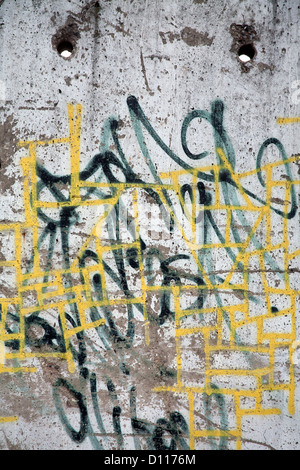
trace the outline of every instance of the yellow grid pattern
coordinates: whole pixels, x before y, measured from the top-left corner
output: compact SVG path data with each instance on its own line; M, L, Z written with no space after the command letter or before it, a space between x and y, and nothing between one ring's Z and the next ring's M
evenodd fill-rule
M89 308L134 303L143 305L145 325L145 344L149 344L149 324L146 303L148 293L169 290L174 297L175 315L177 384L171 387L157 387L152 391L184 394L188 398L190 425L190 449L196 449L198 438L226 438L235 440L237 449L242 448L242 418L246 415L280 414L280 408L262 408L263 391L284 390L289 393L289 413L294 414L295 383L293 357L296 342L296 298L300 292L290 287L288 267L289 261L300 255L300 250L289 252L288 218L283 219L283 231L281 243L272 245L271 228L271 190L277 186L285 187L286 194L283 212L287 215L292 185L299 185L300 181L278 181L273 178L273 169L288 163L299 161L300 156L294 156L284 161L266 164L258 170L266 176L266 205L255 204L242 188L243 179L255 174L256 170L237 174L230 166L222 149L215 149L222 164L197 168L190 172L195 184L198 171L214 172L215 178L215 202L209 206L203 206L202 210L225 210L227 215L224 243L213 243L199 246L196 239L190 240L166 201L164 189L175 192L181 202L179 178L185 171L160 174L161 178L171 180L172 184L143 184L82 182L79 177L80 165L80 142L82 105L68 105L69 133L67 137L36 141L23 141L18 144L28 148L29 157L23 158L25 223L0 224L0 233L8 232L13 234L15 251L14 258L8 261L0 261L0 268L8 267L15 270L17 296L1 299L2 312L0 326L0 372L36 372L36 367L5 366L6 361L15 359L22 361L36 357L59 357L67 361L70 372L76 371L70 347L70 338L78 332L103 325L105 320L87 322L85 313ZM138 188L153 187L173 217L206 285L160 286L147 285L140 242L105 247L101 243L102 229L107 216L120 197L127 189L131 188L137 239L139 234L141 216L138 203ZM45 272L40 267L40 254L38 248L38 209L66 207L106 204L105 213L95 225L69 270L56 269ZM70 145L71 171L70 200L61 202L41 201L37 199L36 150L38 146L53 145L62 143ZM254 316L250 314L250 302L248 294L238 305L185 310L181 308L180 300L183 292L191 289L215 292L241 290L249 292L247 269L252 256L258 256L267 310L260 315ZM221 375L242 377L247 376L255 379L256 389L219 388L217 393L230 396L234 399L236 426L225 430L219 429L197 428L195 418L195 398L215 394L216 390L212 385L214 378ZM134 298L109 299L104 272L103 257L107 251L129 247L137 249L141 282L141 297ZM27 351L25 345L25 316L37 311L45 312L49 309L56 309L61 321L66 348L65 353ZM184 366L182 358L182 339L200 333L204 340L205 380L203 386L191 386L183 376ZM239 248L239 254L222 283L214 284L198 258L199 248L213 250L219 248ZM235 369L222 369L212 368L212 354L224 351L268 354L269 366L261 368ZM281 247L284 254L284 289L279 289L270 286L264 273L266 268L264 254ZM256 215L256 220L244 242L233 243L230 238L230 224L233 211L249 211ZM221 169L228 170L243 199L242 205L229 205L222 202L220 186L218 176ZM274 382L275 353L282 347L289 348L290 366L290 379L288 383L280 384ZM30 231L34 253L32 272L24 274L21 267L22 251L22 234L24 230ZM81 200L80 187L116 187L116 191L110 199ZM290 333L264 331L265 320L289 314L292 327ZM255 346L241 345L236 342L236 332L239 328L254 323L257 331L257 341ZM185 327L182 319L195 314L206 314L216 313L216 323L204 326ZM78 259L91 242L95 241L99 264L82 268L78 266ZM7 311L12 304L17 309L20 319L19 331L14 334L5 332ZM89 279L92 271L100 273L102 284L102 301L93 301ZM250 249L250 243L263 220L265 224L266 245L260 250ZM274 313L271 308L270 298L272 294L289 297L290 303L288 308ZM79 311L80 326L69 328L64 311L75 303ZM82 275L85 283L65 288L63 280L65 275L75 276ZM230 342L225 345L222 339L225 312L230 319ZM239 284L232 283L232 278L240 261L244 264L243 281ZM18 352L5 352L4 341L19 340L20 346ZM24 306L24 295L33 289L36 293L36 305ZM249 409L241 406L241 400L246 397L255 399L255 406ZM17 417L3 417L0 421L5 422L17 419ZM212 333L216 334L217 341L211 342ZM243 313L243 319L237 319L236 313ZM46 275L51 281L40 282ZM268 384L264 383L263 378L268 375Z
M177 385L172 387L156 387L154 391L186 394L188 398L190 423L190 449L195 449L198 438L224 438L236 441L237 450L242 449L242 418L246 415L268 415L281 413L280 408L266 408L262 407L263 393L278 390L285 390L289 397L288 406L290 415L295 413L295 396L294 355L295 349L300 343L296 339L296 297L300 295L300 290L291 289L288 266L290 260L300 256L300 250L289 252L288 218L283 219L282 241L275 245L271 243L272 189L281 186L285 187L285 200L283 211L285 215L290 211L289 204L292 185L299 186L300 180L292 181L278 181L272 179L272 170L285 164L299 161L299 155L280 162L269 163L259 169L266 175L266 206L259 206L252 202L243 189L242 184L244 178L256 174L257 170L236 174L230 166L222 149L216 149L222 163L218 168L215 166L198 168L194 171L207 171L218 172L225 167L229 172L246 204L238 206L221 204L220 189L217 181L215 188L215 204L208 206L204 206L203 210L223 210L227 212L227 219L224 244L214 243L198 246L198 249L239 248L239 253L224 281L219 284L211 284L203 268L198 260L198 267L207 285L197 289L223 291L242 290L246 293L250 291L248 283L248 267L251 257L258 257L267 309L257 316L250 315L249 295L245 295L243 302L236 305L190 310L182 310L180 306L180 296L183 290L192 286L172 286L175 306L176 347L177 363ZM195 396L203 397L216 394L233 396L235 411L235 427L224 429L197 428L195 424ZM183 370L181 338L201 333L204 340L205 372L205 386L190 386L182 377ZM268 354L269 366L245 369L226 368L218 369L211 367L213 354L222 351ZM231 243L229 230L232 212L237 210L250 211L258 215L244 243ZM264 255L277 249L282 249L284 254L284 288L279 289L269 285L265 272L266 266ZM281 384L274 382L275 353L286 346L289 350L290 378L288 383ZM213 379L219 376L238 377L252 377L256 383L255 389L216 388L212 386ZM215 325L186 328L181 324L186 315L217 313ZM235 338L239 327L256 324L257 341L255 346L239 345ZM289 315L291 323L291 332L265 332L264 327L266 320ZM257 250L248 247L258 228L264 220L266 244ZM275 313L271 309L270 295L273 293L290 299L290 306ZM222 338L224 312L230 319L230 343L224 344ZM244 264L243 281L236 285L230 283L240 261ZM256 405L248 408L241 405L243 398L252 398ZM178 187L178 178L183 172L173 172L174 185ZM213 345L210 338L213 331L217 336L217 342ZM243 313L243 320L237 320L235 313ZM290 121L280 120L280 123L289 123ZM263 380L268 375L268 384ZM166 178L171 176L165 173Z

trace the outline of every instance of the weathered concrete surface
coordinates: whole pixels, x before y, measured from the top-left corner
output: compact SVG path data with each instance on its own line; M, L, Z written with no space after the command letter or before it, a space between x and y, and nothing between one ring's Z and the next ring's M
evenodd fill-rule
M0 449L299 449L300 414L298 349L299 345L299 111L299 7L296 1L180 0L110 0L89 1L1 0L0 5L1 68L0 73L0 157L1 161L0 222L0 382L1 400ZM242 45L251 46L253 59L245 64L237 56ZM72 55L67 59L58 54L62 42L72 44Z

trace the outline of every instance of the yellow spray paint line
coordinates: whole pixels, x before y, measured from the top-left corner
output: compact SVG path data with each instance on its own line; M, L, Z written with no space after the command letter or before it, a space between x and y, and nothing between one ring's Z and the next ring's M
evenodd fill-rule
M193 238L193 243L197 245L197 232L196 228L197 208L198 207L197 200L197 183L198 177L194 173L192 180L192 192L193 196L192 207L192 214L191 223Z
M267 246L271 246L271 235L272 231L271 216L271 209L270 211L272 192L272 188L271 184L272 180L272 168L269 167L266 171L266 206L269 210L266 211L266 220L265 218L266 224L266 244Z
M126 189L134 189L138 188L142 189L146 189L150 188L157 189L157 188L176 191L173 184L166 184L148 183L132 182L134 183L128 182L120 182L116 183L110 182L98 182L80 181L79 184L80 187L84 187L107 188L115 188L119 190L121 187L123 191ZM106 199L107 202L110 199Z
M25 158L21 159L21 163L23 174L23 195L24 205L25 217L26 223L31 225L32 221L32 213L30 201L30 196L31 178L32 160L32 156Z
M246 410L248 409L242 410L241 409L241 414L244 415L258 415L265 416L272 415L277 414L275 415L279 415L283 412L278 408L262 408L261 406L257 406L256 408L252 410L253 409Z
M4 341L18 340L22 337L22 333L6 333L1 335L0 337L1 341L6 342ZM8 354L5 355L8 356Z
M291 307L292 329L292 337L290 341L289 347L290 369L290 380L288 408L290 414L293 415L295 414L295 402L296 382L295 377L294 358L294 354L293 345L295 345L297 336L297 317L296 298L296 294L291 292Z
M138 248L139 242L137 241L132 241L134 242L126 243L128 242L113 244L115 245L101 245L101 251L104 255L105 252L111 252L115 250L126 250L130 248Z
M284 278L285 286L287 290L290 290L289 266L289 246L288 225L288 220L287 215L289 211L288 204L289 198L291 195L291 185L287 184L286 187L285 199L284 210L284 214L287 216L283 218L283 241L285 245L284 252Z
M36 367L10 367L0 366L0 373L20 373L18 372L25 373L36 373L37 369ZM15 355L15 358L22 360L25 358L18 356L17 358ZM9 358L9 356L7 353L7 358Z
M294 163L300 160L300 155L295 155L297 156L290 157L286 159L280 161L272 162L266 164L257 169L246 171L248 172L237 173L237 177L240 179L245 178L249 176L257 175L259 172L263 172L273 168L285 165L285 164ZM278 182L281 183L283 182Z
M38 245L38 238L39 240L38 231L38 219L36 207L37 199L37 185L36 162L37 157L36 154L36 147L35 143L29 143L30 160L30 164L31 186L31 209L30 213L32 228L32 235L33 251L34 261L33 270L37 272L40 270L40 259ZM29 189L27 186L27 190ZM27 198L28 201L28 195Z
M81 125L82 105L76 105L69 104L68 107L69 129L70 148L71 170L71 187L70 198L72 202L74 202L81 199L80 194L79 178L80 170L80 145Z
M243 311L245 315L245 322L248 322L250 318L249 311L249 267L250 253L244 253L243 262L244 267L243 278L244 282L247 287L244 292L244 309Z
M70 138L68 137L63 137L61 138L57 138L42 140L31 141L33 140L25 141L19 141L18 144L19 147L30 147L33 143L36 145L40 146L57 144L68 143L70 142Z
M272 186L276 187L279 186L281 187L284 186L288 185L293 186L298 186L300 184L300 180L285 181L277 180L272 180ZM300 158L300 156L299 158L298 161Z
M6 324L7 312L8 305L6 303L2 303L1 301L1 312L0 329L0 338L2 341L4 334L5 336L5 328Z
M115 298L103 300L86 301L82 299L81 306L82 309L87 309L93 307L106 307L116 305L127 305L142 304L143 300L143 297L135 298L129 298L125 297L123 298ZM78 297L68 299L59 299L55 302L50 302L41 306L37 306L23 307L21 310L22 317L38 311L45 311L50 309L54 310L59 308L62 304L66 305L70 305L78 303ZM78 286L82 289L83 289L83 286Z
M18 421L19 418L17 416L13 416L11 417L0 417L0 421L1 425L2 423L6 423Z
M26 351L21 357L19 353L7 353L6 355L7 359L20 359L22 360L36 358L50 358L48 357L57 358L66 359L66 355L65 353L57 352L39 352L35 353ZM24 369L24 367L21 368Z
M53 289L55 286L56 290L52 290L51 292L46 293L42 293L42 294L46 299L47 297L48 296L59 295L60 291L58 289L57 284L54 283L56 282L51 280L50 282L38 282L34 284L21 285L19 289L20 294L21 293L34 290L41 291L45 288L49 288ZM22 276L22 283L29 279L28 278L27 274L25 280L23 274ZM43 273L46 276L48 272L47 271Z
M300 117L288 117L290 118L285 117L277 118L276 121L277 124L282 125L296 123L300 123Z
M219 345L209 345L209 352L226 351L251 352L265 354L269 352L269 348L267 346L257 345L258 346L242 345L234 344L230 345L224 344Z
M231 376L247 376L260 377L264 375L266 375L270 373L270 367L261 367L263 368L255 369L225 369L227 368L221 369L211 369L207 370L207 374L210 376L228 375Z
M89 329L98 328L96 327L103 326L105 323L105 319L100 319L93 322L86 323L86 322L81 325L77 327L71 328L73 329L68 329L65 333L64 337L68 339L72 336L80 332L85 331Z
M221 307L217 307L213 306L214 307L209 307L193 309L186 309L181 311L181 318L191 315L198 314L207 314L217 312L217 311L222 309ZM231 311L245 311L247 305L243 304L236 304L234 305L230 305L226 306L226 310ZM183 287L187 287L185 286L181 286L181 290L183 290ZM198 285L196 288L197 289Z
M177 333L180 328L181 309L180 308L180 290L179 286L171 286L173 287L172 291L174 299L175 321L175 332L176 354L177 376L177 385L178 387L182 387L182 366L181 345L180 334Z
M288 253L288 255L287 255L289 260L291 260L299 256L300 256L300 249L297 250L293 252Z
M85 313L86 308L88 308L87 305L93 302L89 301L85 302L81 295L82 285L80 290L76 292L76 299L75 297L77 309L79 314L80 324L78 331L82 331L84 328L86 324ZM72 328L75 330L78 328Z
M221 205L220 190L220 186L219 173L222 166L217 166L214 171L215 185L214 190L215 188L215 207L217 210L219 209Z
M211 386L211 380L209 372L211 366L210 365L210 355L209 340L211 328L207 327L203 329L204 343L204 349L205 369L205 390L209 390Z
M23 227L23 224L18 222L16 223L0 224L0 229L1 233L3 231L14 232L15 229L21 227Z
M144 272L143 257L140 243L138 243L137 248L139 268L141 279L142 297L143 313L145 325L145 342L147 346L150 344L150 340L149 321L147 308L146 297L146 285ZM135 227L136 239L139 240L140 234L140 223L138 205L138 194L137 189L134 189L132 197Z
M224 244L226 247L230 245L230 235L231 231L232 215L232 210L228 209L227 208L226 214L227 212L226 220L225 237Z
M38 208L51 208L70 207L99 206L109 204L113 204L115 201L115 196L110 199L87 200L81 200L77 198L72 199L74 200L68 201L37 201L36 206Z

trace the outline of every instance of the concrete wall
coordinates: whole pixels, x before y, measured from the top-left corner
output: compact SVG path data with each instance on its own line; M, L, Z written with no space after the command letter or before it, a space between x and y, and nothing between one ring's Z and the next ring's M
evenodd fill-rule
M0 449L194 449L299 449L300 404L298 351L299 343L299 128L300 124L299 37L299 5L293 0L254 2L250 0L50 0L0 0L0 68L1 142L0 213L0 380L1 400ZM242 45L252 59L246 63L238 58ZM68 58L60 54L66 48L72 53Z

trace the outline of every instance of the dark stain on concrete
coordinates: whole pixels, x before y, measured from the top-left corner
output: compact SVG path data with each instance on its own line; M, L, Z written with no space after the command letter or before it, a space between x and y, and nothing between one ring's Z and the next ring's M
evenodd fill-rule
M150 95L152 95L155 93L150 89L147 77L145 65L143 56L142 49L140 51L140 56L142 71L144 77L146 88Z
M176 40L180 40L181 38L180 34L179 33L175 33L170 31L166 32L161 32L160 30L159 34L162 40L163 44L165 44L168 42L173 43L175 39Z
M17 123L12 114L6 117L4 122L0 124L0 140L1 144L0 151L0 169L2 176L0 180L0 191L2 195L9 190L13 196L12 187L15 182L15 177L6 174L6 168L13 162L13 158L17 148L18 137L16 132L15 127Z
M195 29L189 27L185 27L181 32L181 37L184 42L189 46L195 46L206 45L210 46L214 40L214 36L210 38L207 32L203 33L199 32Z
M269 65L262 62L258 62L260 63L257 63L257 66L260 72L264 72L262 71L267 70L273 71L275 67L273 66L275 65Z
M206 45L210 46L214 40L214 36L210 38L207 32L204 33L200 32L193 28L185 27L180 33L172 32L173 31L164 32L160 31L159 34L162 40L163 44L167 44L167 42L173 43L176 40L183 40L187 45L192 47L197 46Z

